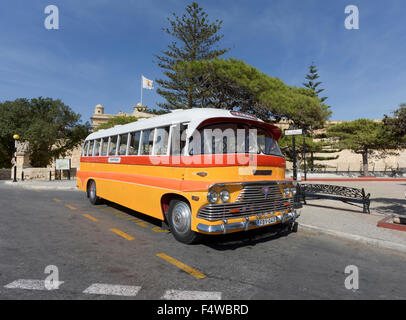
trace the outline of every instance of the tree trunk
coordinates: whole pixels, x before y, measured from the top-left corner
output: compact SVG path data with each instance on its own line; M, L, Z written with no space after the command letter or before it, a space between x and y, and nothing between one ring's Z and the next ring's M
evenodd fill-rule
M363 176L367 176L369 175L368 168L368 153L369 152L365 151L362 153L363 169Z

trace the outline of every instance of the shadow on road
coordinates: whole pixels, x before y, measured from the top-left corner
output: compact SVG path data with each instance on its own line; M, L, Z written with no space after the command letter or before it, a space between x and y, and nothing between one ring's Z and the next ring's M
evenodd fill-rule
M222 251L223 250L234 250L242 247L253 246L257 244L274 240L287 236L292 231L285 231L279 224L274 226L251 230L244 232L240 232L224 235L202 235L200 241L195 245L204 245L216 250ZM104 204L123 213L151 224L160 227L166 227L161 220L151 217L109 201L105 200Z

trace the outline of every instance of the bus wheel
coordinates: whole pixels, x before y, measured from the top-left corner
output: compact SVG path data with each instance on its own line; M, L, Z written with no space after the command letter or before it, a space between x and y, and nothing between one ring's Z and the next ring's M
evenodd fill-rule
M102 199L101 198L97 196L96 191L96 184L93 180L89 182L88 186L88 190L87 190L89 201L94 205L100 204L102 203Z
M191 211L190 207L186 202L179 200L174 199L170 201L168 213L168 222L170 229L176 240L186 244L190 244L196 242L200 236L197 233L191 230Z

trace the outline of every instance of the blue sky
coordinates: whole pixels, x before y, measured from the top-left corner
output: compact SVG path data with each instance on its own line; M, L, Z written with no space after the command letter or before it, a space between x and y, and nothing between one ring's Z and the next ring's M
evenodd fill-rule
M162 78L162 70L153 62L155 54L159 54L171 40L160 28L167 26L167 18L173 11L181 15L190 1L156 0L2 0L0 6L0 101L41 96L59 98L76 112L82 114L84 120L89 120L96 104L103 104L106 113L131 112L132 108L140 99L140 82L141 74L151 79ZM402 0L374 1L366 0L337 0L333 1L313 0L293 0L213 1L198 1L209 15L211 20L222 19L224 37L220 46L232 48L226 56L243 60L270 76L277 77L289 85L301 86L310 64L315 61L325 89L326 103L331 106L333 113L331 119L350 120L360 118L380 118L394 110L400 102L406 102L406 25L404 21L406 2ZM56 5L59 9L60 30L48 30L43 26L46 15L43 11L47 5ZM348 30L344 28L345 7L350 4L359 6L359 30ZM153 108L162 98L154 91L144 90L143 103Z

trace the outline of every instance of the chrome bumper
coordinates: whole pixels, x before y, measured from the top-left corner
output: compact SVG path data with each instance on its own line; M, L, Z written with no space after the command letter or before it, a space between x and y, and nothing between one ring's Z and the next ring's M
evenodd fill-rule
M202 232L207 233L221 233L225 234L234 231L246 231L250 229L258 227L257 221L261 219L249 220L247 216L244 221L234 223L230 223L226 220L222 220L223 224L212 225L208 225L201 223L197 224L197 229ZM286 223L295 221L300 215L300 210L295 209L291 212L287 213L276 216L276 221L272 224L266 226L274 225L278 223Z

